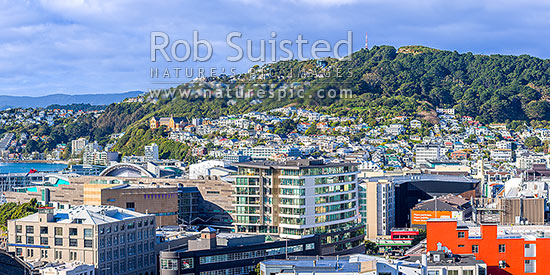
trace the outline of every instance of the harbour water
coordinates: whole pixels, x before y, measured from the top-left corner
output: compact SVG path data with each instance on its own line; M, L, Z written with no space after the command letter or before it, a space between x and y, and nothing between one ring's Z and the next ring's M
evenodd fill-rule
M54 163L42 163L26 162L10 163L0 162L0 174L15 173L26 173L33 169L37 170L39 172L46 172L61 171L68 166L64 164Z

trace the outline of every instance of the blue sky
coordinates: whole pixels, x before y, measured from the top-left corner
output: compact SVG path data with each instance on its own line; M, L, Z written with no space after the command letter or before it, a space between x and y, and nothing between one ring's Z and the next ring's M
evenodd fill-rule
M369 45L391 45L397 47L405 45L424 45L441 49L487 54L527 54L550 59L550 1L470 0L453 1L427 0L398 1L394 0L290 0L277 1L263 0L141 1L118 0L114 1L90 0L0 0L0 95L30 95L35 96L56 93L80 94L87 93L106 93L161 88L150 77L150 67L172 67L193 68L200 67L235 68L241 72L253 63L249 62L228 63L224 58L235 53L224 43L227 33L238 30L246 38L256 41L270 38L270 31L278 32L278 38L295 40L299 33L309 40L323 39L333 41L346 38L346 31L351 30L354 34L354 51L364 46L365 31L369 33ZM213 44L214 54L210 61L201 63L185 62L180 64L168 63L152 63L150 59L150 32L163 31L173 39L191 40L193 30L198 30L202 39L206 39Z

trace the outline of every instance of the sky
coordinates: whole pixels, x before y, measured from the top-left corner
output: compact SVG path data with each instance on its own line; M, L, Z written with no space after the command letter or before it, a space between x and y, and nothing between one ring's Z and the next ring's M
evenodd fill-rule
M173 68L187 69L196 78L199 68L243 72L256 63L249 60L230 62L225 60L236 53L226 43L227 34L234 31L243 33L238 45L244 46L245 38L252 41L253 51L259 49L259 41L271 39L271 32L277 32L277 41L284 39L295 40L300 33L307 41L326 40L334 44L338 40L347 38L347 31L353 31L353 51L363 48L367 32L369 45L390 45L396 47L407 45L423 45L440 49L481 54L526 54L550 59L550 1L472 0L449 1L433 0L280 0L183 0L152 1L148 0L118 0L114 1L90 0L0 0L0 95L21 95L38 96L56 93L76 94L97 93L111 93L162 88L186 81L185 77L175 78ZM179 39L192 42L193 31L198 31L200 39L208 40L213 46L212 58L205 62L151 61L151 32L163 32L169 35L171 42ZM151 78L151 68L168 69L172 72L169 78ZM181 55L181 46L177 53Z

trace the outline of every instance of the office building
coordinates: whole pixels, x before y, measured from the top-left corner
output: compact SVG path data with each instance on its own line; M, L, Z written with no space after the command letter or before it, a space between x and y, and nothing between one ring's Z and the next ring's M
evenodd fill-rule
M355 249L361 250L364 233L364 227L360 225L358 202L357 175L357 164L351 163L325 163L321 160L296 160L283 162L261 161L237 163L238 171L233 184L234 188L234 202L235 210L233 214L234 219L235 231L241 233L248 233L271 234L286 238L296 239L315 234L323 234L321 254L346 253Z
M283 259L289 256L298 255L319 255L319 236L313 236L292 240L283 240L263 235L256 235L233 233L217 233L215 229L208 227L200 231L201 235L199 239L188 240L186 247L165 250L160 252L159 259L161 275L193 274L198 275L228 275L249 274L259 262L268 259Z
M8 250L28 262L40 261L51 262L70 262L77 261L82 263L94 265L97 274L135 274L148 275L156 273L155 240L155 220L153 215L148 215L112 206L90 206L83 205L61 211L51 208L41 208L39 212L20 219L8 221Z

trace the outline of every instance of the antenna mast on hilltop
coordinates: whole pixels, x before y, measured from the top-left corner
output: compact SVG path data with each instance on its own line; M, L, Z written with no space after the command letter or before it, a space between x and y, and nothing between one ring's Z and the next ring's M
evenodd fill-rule
M365 49L368 49L368 34L366 31L365 38Z

